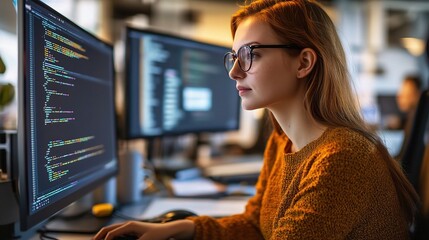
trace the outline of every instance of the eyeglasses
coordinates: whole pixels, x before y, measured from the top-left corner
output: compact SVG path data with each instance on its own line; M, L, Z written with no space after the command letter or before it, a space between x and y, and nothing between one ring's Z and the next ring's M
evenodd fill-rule
M240 48L237 52L238 53L231 52L227 52L224 56L224 65L227 72L229 73L233 67L237 59L238 59L238 63L240 68L243 72L245 72L249 71L252 65L253 59L254 57L253 50L257 48L280 48L297 49L301 49L303 48L295 45L290 44L288 45L245 45L241 47Z

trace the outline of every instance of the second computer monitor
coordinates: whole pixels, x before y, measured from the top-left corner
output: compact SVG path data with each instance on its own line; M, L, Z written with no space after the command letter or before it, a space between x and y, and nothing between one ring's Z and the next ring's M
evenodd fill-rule
M237 130L239 126L240 100L235 85L235 81L230 80L223 66L223 56L229 49L223 46L205 43L155 31L138 29L128 27L126 33L126 53L125 108L122 136L126 138L148 138L161 136L203 132L217 132Z

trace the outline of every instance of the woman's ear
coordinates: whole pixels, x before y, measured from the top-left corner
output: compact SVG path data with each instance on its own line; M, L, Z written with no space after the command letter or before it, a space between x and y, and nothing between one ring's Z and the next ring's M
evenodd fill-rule
M309 48L306 48L302 50L299 56L299 65L300 63L297 73L297 78L303 78L307 76L312 70L317 60L317 55L315 51L313 49Z

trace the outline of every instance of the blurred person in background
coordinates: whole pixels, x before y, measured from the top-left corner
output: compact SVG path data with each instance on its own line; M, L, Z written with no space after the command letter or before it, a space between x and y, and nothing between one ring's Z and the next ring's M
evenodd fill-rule
M400 151L395 157L397 160L401 160L404 153L405 147L409 139L410 132L411 132L414 119L415 112L418 104L422 89L422 82L420 77L416 75L407 75L404 79L397 94L397 104L399 109L402 113L401 117L398 120L398 128L404 130L404 135L403 140Z

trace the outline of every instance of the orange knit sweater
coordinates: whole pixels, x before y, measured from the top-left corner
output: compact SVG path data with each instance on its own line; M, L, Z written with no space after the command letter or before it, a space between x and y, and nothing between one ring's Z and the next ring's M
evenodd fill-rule
M384 161L380 156L374 145L361 135L346 128L332 128L325 131L320 138L310 143L299 151L294 153L290 153L291 142L285 136L274 132L269 139L264 156L264 164L256 186L257 193L249 200L244 213L223 218L217 219L205 216L191 218L195 224L195 240L218 240L287 239L337 239L408 239L408 229L406 221L400 211L399 201L391 178Z

